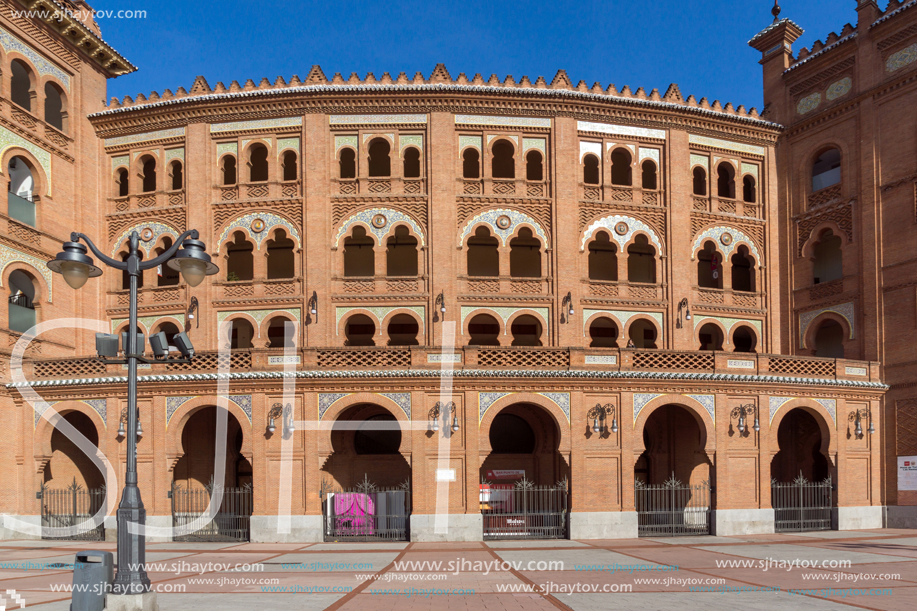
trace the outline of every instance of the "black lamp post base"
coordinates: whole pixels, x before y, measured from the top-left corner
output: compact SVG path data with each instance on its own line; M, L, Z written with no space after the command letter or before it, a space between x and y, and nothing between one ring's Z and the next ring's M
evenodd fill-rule
M129 594L125 595L107 594L106 601L105 611L159 611L159 606L157 601L156 592L149 591L142 594Z
M150 590L151 582L145 569L145 534L130 532L131 524L145 525L146 513L139 498L138 489L129 486L125 490L125 497L117 511L118 530L117 535L117 571L111 590L111 594L134 596L146 593ZM133 503L134 507L123 507Z

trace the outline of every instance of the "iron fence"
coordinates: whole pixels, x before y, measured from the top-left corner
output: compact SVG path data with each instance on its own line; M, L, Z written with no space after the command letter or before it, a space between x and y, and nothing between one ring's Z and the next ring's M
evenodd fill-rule
M638 535L642 537L660 537L702 535L710 534L711 506L711 488L709 482L705 481L696 485L684 484L676 479L673 473L670 479L660 485L649 485L639 480L635 483L635 501L638 517Z
M820 482L810 482L800 474L793 482L783 483L772 480L772 505L775 511L775 532L797 532L827 530L832 529L833 489L831 476Z
M173 481L170 493L173 527L178 528L190 524L195 520L208 514L209 505L214 492L219 488L222 492L219 509L212 519L201 528L188 534L172 537L176 541L202 541L219 542L250 541L250 520L252 513L252 488L250 484L240 487L229 487L215 486L212 482L200 488L194 487L182 487Z
M482 482L480 489L480 503L483 520L483 534L485 540L508 539L566 539L569 534L569 494L567 480L562 480L553 486L537 486L524 478L515 484L503 486Z
M67 488L59 489L47 488L43 482L37 496L41 501L41 513L42 539L61 540L105 541L104 521L94 526L88 520L105 506L107 512L105 487L85 489L74 480ZM65 536L52 536L46 532L45 528L62 528L64 527L76 527L78 532Z
M352 489L336 489L326 481L322 482L321 497L323 508L324 541L408 541L411 509L411 495L410 484L406 481L397 488L378 488L364 475L364 481Z

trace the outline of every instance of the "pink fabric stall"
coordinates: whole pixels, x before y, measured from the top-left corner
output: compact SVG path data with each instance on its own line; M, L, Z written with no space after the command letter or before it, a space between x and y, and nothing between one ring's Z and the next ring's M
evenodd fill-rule
M338 524L346 530L350 530L349 535L373 535L373 523L374 505L373 500L369 495L361 493L338 493L334 495L335 513Z

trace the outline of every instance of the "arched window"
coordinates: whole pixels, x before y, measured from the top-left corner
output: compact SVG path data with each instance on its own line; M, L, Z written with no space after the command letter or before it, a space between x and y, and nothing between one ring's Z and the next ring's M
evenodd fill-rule
M223 177L222 185L227 186L236 184L237 180L237 165L235 156L231 155L225 155L221 161L221 169Z
M227 246L227 281L248 281L253 280L253 271L254 267L253 254L254 247L252 243L247 240L243 232L238 231L233 234L233 242Z
M297 159L297 155L293 150L288 150L283 153L281 164L282 164L283 181L292 181L296 180L298 176Z
M251 349L254 336L254 330L252 325L247 319L236 319L232 321L232 327L230 341L230 349Z
M730 162L722 162L717 168L717 194L719 198L735 199L735 170Z
M628 347L642 349L656 349L656 339L657 335L656 330L652 323L645 319L637 319L629 326L629 336Z
M416 148L410 147L405 150L403 166L404 178L420 178L421 174L420 161L420 151Z
M542 334L542 326L540 322L536 317L529 315L521 315L512 322L510 329L513 338L511 346L542 346L541 336Z
M657 175L656 166L654 162L648 159L641 164L642 174L642 188L646 190L657 190Z
M152 157L147 156L141 159L142 183L142 192L147 193L156 191L157 179L156 160Z
M756 351L757 338L754 330L747 326L743 325L737 328L733 333L734 352L752 353Z
M754 261L745 245L740 245L731 260L732 290L737 291L754 292L756 288L755 268Z
M700 167L695 167L693 170L693 195L706 196L707 194L707 174L704 168Z
M646 236L642 235L638 235L632 244L627 248L628 256L628 280L631 282L656 283L656 263L655 258L656 252L654 247L650 245Z
M14 156L10 159L7 169L9 179L8 204L8 215L15 220L33 227L36 225L36 207L33 201L34 180L31 169L23 157Z
M611 156L612 170L612 185L632 186L632 157L630 153L627 149L619 148L614 150Z
M262 182L268 180L268 149L264 144L256 143L250 148L249 153L250 182Z
M352 179L356 178L356 155L354 149L346 148L341 151L339 163L340 171L339 177L342 179Z
M267 250L268 257L267 262L267 275L268 279L274 279L293 278L295 274L295 260L294 255L295 243L282 229L278 229L273 240L268 241Z
M589 333L591 340L590 347L600 347L612 348L617 346L618 329L614 322L609 318L605 317L601 317L596 319L590 324Z
M383 138L374 138L369 145L369 177L387 177L391 176L391 162L390 155L391 147L388 141Z
M814 256L813 265L813 279L815 284L824 283L843 278L843 260L841 248L842 242L841 238L833 233L830 229L826 229L820 234L818 243L815 244L813 251Z
M480 179L480 155L478 151L472 147L468 147L462 152L463 166L463 178L468 179Z
M597 156L592 154L588 154L584 157L583 164L583 183L591 185L598 185L600 180L599 164L599 160Z
M499 346L499 341L500 327L496 319L489 315L485 314L479 314L471 319L468 326L469 336L468 346Z
M375 346L374 337L376 330L375 324L372 319L365 315L361 314L357 314L349 317L345 325L345 345L350 346Z
M476 230L474 235L468 239L467 262L467 272L469 276L495 277L500 275L498 250L499 242L497 238L492 236L488 228L480 225Z
M118 187L118 197L127 197L129 193L129 183L128 172L126 168L121 168L117 171L116 180Z
M830 319L826 319L820 325L815 335L815 356L819 357L836 358L845 358L844 347L844 332L843 328L837 321Z
M20 60L16 59L11 62L11 90L10 95L13 103L30 112L33 110L33 104L34 90L33 83L34 77L29 67Z
M535 150L531 150L526 155L526 180L531 181L543 181L543 158L541 152Z
M67 127L67 113L64 93L58 85L50 81L45 83L45 100L44 109L46 122L61 131L66 131Z
M510 277L541 277L541 242L533 236L531 229L524 227L518 231L518 236L510 241Z
M35 287L33 280L27 273L21 270L14 270L9 277L9 326L9 330L18 333L24 333L36 325L36 312L34 307Z
M699 287L718 289L722 288L722 262L713 242L707 240L697 255L697 282Z
M841 154L839 149L835 148L831 148L819 154L812 166L812 190L817 191L834 185L840 183L841 179Z
M176 160L171 163L169 167L170 182L171 184L170 189L174 191L183 189L183 167L181 162Z
M596 234L595 238L589 245L588 275L591 280L612 281L618 281L617 256L617 244L610 240L608 233L601 231Z
M708 323L701 327L698 334L700 345L699 350L712 350L719 351L723 350L723 335L721 330L716 324Z
M130 276L126 271L122 271L122 281L121 286L122 290L126 290L130 289ZM137 275L137 288L140 289L144 287L144 273L142 272ZM121 256L122 262L126 262L129 256L128 252L124 252ZM144 255L142 250L138 252L138 259L142 262Z
M358 225L354 227L351 236L344 239L344 277L354 276L369 277L375 275L374 242L372 238L368 236L364 227Z
M402 436L400 429L387 429L374 427L375 423L387 422L391 423L396 422L396 418L391 414L387 413L380 413L367 418L354 433L353 442L354 454L359 455L399 455ZM381 498L374 495L368 498Z
M165 263L160 265L156 271L157 275L157 286L173 286L179 284L180 273ZM164 237L162 246L156 249L153 257L157 257L171 248L173 243L170 237Z
M295 325L289 319L282 317L273 318L268 326L267 333L269 342L268 347L273 348L294 347Z
M743 179L743 201L750 203L756 203L756 185L754 177L746 174Z
M492 177L496 179L511 179L515 178L514 146L507 140L501 139L494 144L492 150Z
M418 276L418 262L417 239L411 235L407 227L400 224L395 230L393 235L387 239L387 276Z
M489 439L493 454L534 454L537 446L536 436L530 424L524 418L512 413L501 412L495 416L490 428Z
M388 325L387 331L389 336L388 346L414 346L419 344L417 338L419 331L419 327L417 321L411 316L407 314L399 314L392 317Z

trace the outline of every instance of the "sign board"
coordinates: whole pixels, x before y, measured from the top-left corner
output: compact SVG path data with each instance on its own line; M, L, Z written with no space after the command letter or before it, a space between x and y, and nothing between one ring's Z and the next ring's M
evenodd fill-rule
M507 470L487 470L487 480L504 480L508 479L515 480L521 479L525 477L525 471L517 469L511 469Z
M456 481L456 469L436 469L435 477L436 481Z
M913 491L917 490L917 456L898 456L898 476L897 478L899 491Z

